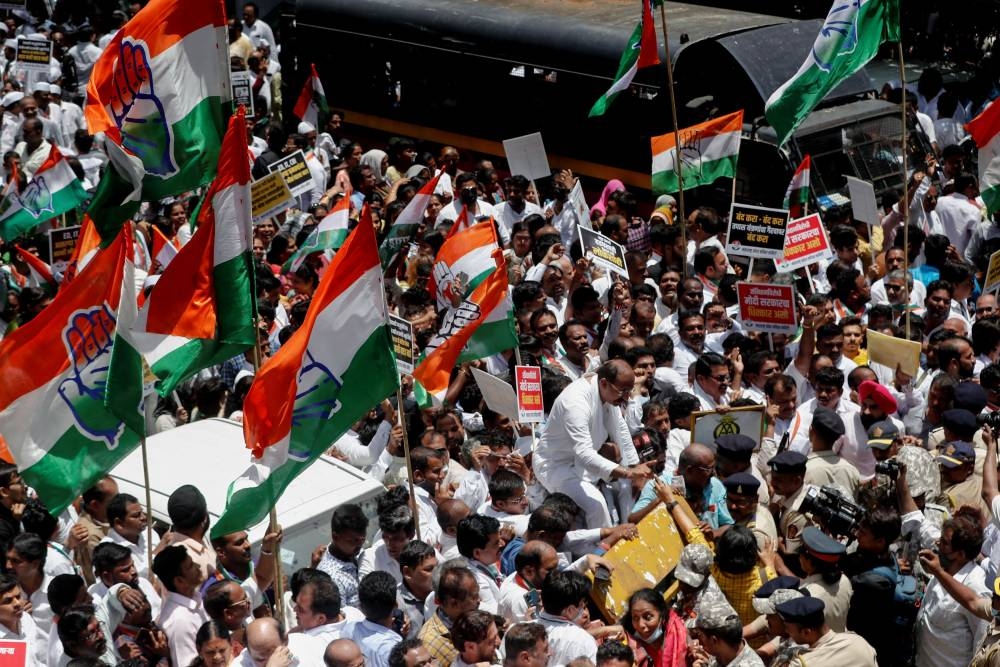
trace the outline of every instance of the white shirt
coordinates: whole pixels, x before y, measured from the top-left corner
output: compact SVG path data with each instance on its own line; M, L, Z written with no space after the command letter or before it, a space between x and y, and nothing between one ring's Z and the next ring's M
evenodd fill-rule
M562 244L567 248L567 253L569 247L578 237L578 227L581 223L576 211L571 202L567 200L563 205L561 212L554 215L547 223L557 228L560 234ZM553 202L548 202L544 207L543 212L551 209L554 211Z
M488 502L481 505L477 511L478 514L495 518L499 520L502 525L507 525L513 528L514 532L517 537L524 538L526 532L530 514L511 514L503 511L497 510Z
M976 204L963 194L957 192L939 198L935 209L940 219L943 230L960 255L963 255L970 239L973 229L982 221L982 212Z
M456 222L465 206L460 200L456 198L439 212L438 216L435 222L435 226L439 226L446 221ZM470 212L467 222L468 226L476 223L479 218L484 218L495 217L494 207L486 201L479 199L476 203L476 209Z
M533 611L528 605L526 598L530 591L518 584L518 572L513 572L503 581L499 589L498 608L498 614L504 618L514 623L528 621L533 619Z
M145 595L151 606L151 615L154 619L158 618L161 610L162 602L161 598L153 586L146 577L139 577L138 582L138 589ZM96 583L92 585L88 588L88 593L98 602L104 601L108 597L109 591L108 587L99 579Z
M356 431L350 429L334 442L331 447L347 457L347 462L360 469L366 470L377 461L387 446L392 428L392 424L384 420L379 425L375 434L367 446L362 443Z
M327 645L322 640L303 633L296 632L288 635L287 646L293 657L290 667L324 667L323 654ZM238 654L230 664L230 667L256 667L256 663L252 659L246 647Z
M398 562L390 557L383 541L379 540L376 544L364 550L361 555L359 565L359 580L369 573L377 571L385 571L392 575L398 584L402 582L402 577L400 567Z
M469 470L462 478L458 488L455 492L454 499L463 501L470 509L474 510L486 502L489 496L488 481L485 471Z
M77 77L80 89L85 89L90 77L93 67L103 52L100 47L88 41L76 44L68 49L68 54L73 58L77 71Z
M108 535L101 539L100 543L111 542L124 546L130 550L136 570L140 578L148 578L149 574L149 564L147 560L146 531L144 530L140 532L137 545L131 542L123 537L113 528L109 531ZM159 537L154 530L152 533L152 551L155 551L159 541Z
M46 659L38 661L38 655L39 651L38 644L39 640L36 626L30 615L22 612L20 623L20 632L16 633L2 624L0 624L0 640L24 641L27 646L25 667L40 667L46 664ZM47 649L47 645L43 642L41 645L43 658Z
M514 224L523 220L528 216L534 214L542 215L542 209L537 205L525 200L523 209L520 213L514 210L509 201L502 202L494 207L494 218L498 225L503 242L506 245L510 243L511 235L511 229Z
M596 665L597 651L597 644L595 639L585 630L564 618L551 615L543 611L539 614L538 621L546 630L551 656L548 662L548 667L558 667L567 664L574 659L584 657Z
M935 577L927 585L916 622L915 631L917 639L917 667L967 667L971 660L975 649L981 641L987 629L987 622L963 608L944 588ZM953 578L971 589L981 598L990 599L991 593L985 582L985 572L973 561L969 561Z
M340 622L329 623L302 631L302 634L319 639L327 645L331 642L344 637L343 632L346 625L352 622L363 620L364 616L361 612L353 607L346 606L342 606L341 612L344 617Z
M195 637L202 624L209 620L200 600L187 597L175 592L168 592L164 601L162 610L157 620L158 624L166 634L169 642L172 664L177 665L188 665L198 656L195 644Z
M689 366L693 365L701 353L691 348L682 341L680 342L675 342L674 359L672 367L686 382L687 381Z
M414 490L417 508L421 539L428 544L433 545L438 542L442 533L440 526L437 521L436 512L436 505L426 490L419 486L415 485Z
M480 602L479 609L494 614L498 614L498 602L500 594L499 587L493 576L481 562L469 558L470 568L474 574L479 585Z
M47 654L48 637L53 627L53 612L49 603L47 591L52 577L45 573L40 587L29 597L32 607L30 616L36 627L36 633L37 641L35 649L41 658ZM22 619L27 615L23 614Z
M253 43L255 47L259 47L262 40L266 40L271 48L272 52L276 52L278 45L276 41L271 27L261 19L257 18L252 25L242 22L242 31Z

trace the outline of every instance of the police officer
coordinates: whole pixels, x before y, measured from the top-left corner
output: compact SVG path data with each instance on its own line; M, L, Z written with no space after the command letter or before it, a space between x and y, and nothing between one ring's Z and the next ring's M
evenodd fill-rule
M694 667L763 667L763 662L748 642L743 639L743 628L739 615L729 603L723 600L716 600L700 605L692 634L698 641L700 646L693 647Z
M799 510L807 489L804 480L806 465L806 456L798 452L787 450L778 454L768 462L771 472L771 482L776 494L778 532L782 543L779 550L788 568L797 574L801 574L797 556L801 543L801 536L804 529L813 523L808 516Z
M800 667L877 667L875 650L861 637L851 632L838 633L831 630L825 619L825 605L822 600L812 597L802 597L777 605L776 610L784 624L790 638L797 643L809 646L789 664Z
M770 499L767 485L755 466L751 463L757 444L753 439L746 435L740 434L723 435L715 440L716 450L716 466L719 477L723 482L732 475L738 473L750 473L759 479L758 492L759 502L767 506Z
M841 571L841 562L846 553L846 547L814 526L808 526L802 533L802 548L799 553L800 564L806 576L802 583L802 589L825 603L825 620L834 632L842 632L846 631L847 617L853 591L850 581Z
M798 644L791 640L781 618L776 611L776 606L785 602L803 597L803 593L799 589L800 582L798 578L789 576L781 576L767 582L756 591L752 602L754 609L761 615L745 627L745 635L748 639L766 636L771 639L759 648L757 653L765 659L771 658L769 667L787 667L806 647Z
M759 489L762 485L761 481L754 475L746 472L740 472L729 476L723 482L727 492L727 507L736 524L745 526L751 529L756 536L759 548L763 549L768 539L773 544L777 544L777 530L773 517L765 504L759 502Z

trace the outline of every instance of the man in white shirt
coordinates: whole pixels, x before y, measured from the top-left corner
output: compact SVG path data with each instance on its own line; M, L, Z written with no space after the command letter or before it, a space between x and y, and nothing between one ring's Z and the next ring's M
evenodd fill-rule
M713 411L722 406L729 405L729 392L732 380L728 365L723 357L715 353L707 352L698 357L695 363L695 375L692 386L694 395L699 400L702 411Z
M479 188L474 174L467 172L458 176L456 180L456 198L440 211L436 220L435 226L439 226L447 221L455 222L461 217L463 210L467 211L465 225L470 226L481 221L487 221L491 218L495 218L494 206L479 198Z
M501 583L498 610L499 615L512 622L522 622L532 620L536 617L541 603L540 590L548 573L557 569L559 564L558 552L549 544L540 540L532 540L525 544L515 558L516 570Z
M957 175L954 180L954 191L949 195L938 199L936 208L944 233L958 252L960 256L964 254L974 229L982 221L982 212L975 201L979 194L979 187L977 178L970 173L964 172Z
M410 507L406 505L397 505L379 515L378 522L382 539L362 552L359 565L359 579L374 571L385 571L392 575L398 584L403 580L398 561L399 555L408 543L415 538L415 521Z
M539 615L538 621L547 631L550 650L552 654L549 660L549 665L565 665L578 658L586 658L596 664L597 642L583 627L589 622L588 602L591 586L590 581L584 576L576 572L567 570L551 574L546 580L542 590L543 611Z
M458 523L457 541L460 554L467 559L479 586L480 609L495 614L498 608L499 588L502 578L497 566L504 543L500 536L500 523L496 518L473 514Z
M0 640L22 641L26 643L26 658L25 667L39 667L46 663L37 661L38 639L36 627L30 615L23 611L26 603L16 579L7 575L0 574Z
M147 541L147 526L148 518L145 510L136 497L129 494L120 493L108 503L107 514L111 529L106 537L102 538L101 543L110 542L124 546L130 550L139 577L149 578L149 571ZM153 530L152 535L152 549L154 553L159 543L159 536Z
M255 2L245 2L243 9L243 34L250 38L255 45L259 44L261 40L265 40L269 45L277 45L271 26L258 18L259 8Z
M324 667L323 656L326 645L322 640L299 633L284 634L276 619L268 617L255 620L246 629L246 646L230 665L234 667L258 667L266 664L274 657L274 664L293 664L297 667Z
M514 175L508 179L505 185L507 199L494 207L494 215L499 228L503 244L506 246L510 244L512 227L515 223L525 219L529 215L542 214L542 209L536 204L526 201L524 198L530 186L529 180L521 175Z
M93 568L97 581L88 588L88 593L97 601L105 599L117 584L122 584L139 589L150 603L153 618L158 618L161 608L161 599L147 577L138 576L131 553L127 548L121 545L107 542L98 545L93 552Z
M168 638L172 663L176 665L189 665L196 657L195 636L202 624L209 619L198 594L198 588L204 580L201 569L191 558L186 548L180 545L173 545L165 548L154 557L153 570L168 592L157 620L158 625L164 630Z
M47 552L46 543L39 536L32 533L22 533L15 537L7 547L6 558L6 570L14 575L23 594L31 604L31 617L37 629L37 643L36 648L40 660L44 661L49 635L53 625L53 614L49 604L47 591L52 578L44 573L44 568Z
M293 575L293 587L295 577L304 572L310 573L309 579L292 591L295 615L299 630L305 635L321 639L325 645L342 637L344 627L350 622L362 620L363 616L358 610L351 607L342 607L339 592L327 574L318 571L304 568Z
M89 27L77 33L78 42L67 50L74 61L80 91L85 90L93 68L103 51L95 43L97 38L96 31Z
M474 610L462 614L456 621L451 630L451 639L459 653L453 662L451 667L474 667L484 665L494 665L498 662L496 652L500 645L501 639L493 614L480 610Z
M43 122L41 118L34 117L26 119L21 126L23 140L14 147L14 151L18 153L21 161L21 169L27 179L31 180L38 169L49 156L52 146L43 136Z
M653 476L648 466L639 461L621 409L627 404L635 382L634 373L629 365L621 360L613 360L602 365L594 376L579 378L563 391L553 405L545 431L537 444L533 465L537 478L550 493L565 492L580 506L588 528L600 528L611 525L610 514L602 493L596 486L596 481L626 478L645 480ZM603 457L599 451L610 439L617 444L621 453L621 464Z

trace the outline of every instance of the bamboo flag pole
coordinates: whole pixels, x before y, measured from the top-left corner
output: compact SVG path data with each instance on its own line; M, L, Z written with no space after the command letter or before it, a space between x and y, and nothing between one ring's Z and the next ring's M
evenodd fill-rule
M409 495L409 501L415 526L415 536L417 540L421 540L421 533L418 509L416 500L413 471L409 445L407 428L404 422L404 413L402 387L402 382L400 377L400 382L396 392L397 400L397 422L402 429L403 435L402 439L404 458L406 463Z
M909 234L908 215L909 203L907 197L908 169L907 164L908 160L907 151L908 146L907 127L907 94L905 77L904 54L901 39L897 44L898 63L901 92L901 115L902 123L901 132L902 156L901 165L903 192L903 196L899 205L903 228L904 262L904 293L905 323L904 327L906 340L910 340L911 324L910 293L909 254Z
M682 240L685 254L682 260L682 278L687 278L687 248L686 215L682 169L680 159L680 140L679 125L674 87L671 51L668 36L668 26L664 7L665 3L660 3L661 27L664 43L664 49L666 54L665 65L667 74L669 98L674 129L675 148L674 165L678 180L678 224L680 224Z

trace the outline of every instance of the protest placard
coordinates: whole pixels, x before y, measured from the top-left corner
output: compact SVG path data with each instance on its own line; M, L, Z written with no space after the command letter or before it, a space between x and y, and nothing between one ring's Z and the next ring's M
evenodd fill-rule
M314 184L311 174L307 165L305 156L302 150L298 150L269 165L267 170L272 173L280 172L292 195L297 197L311 192L314 188Z
M710 411L695 412L691 415L695 421L694 428L691 432L691 443L701 443L712 446L716 439L725 435L745 435L751 438L759 445L762 437L764 426L764 406L751 406L740 408L732 408L724 412Z
M266 176L251 183L252 214L253 222L256 223L263 219L290 208L295 201L280 172L272 172Z
M44 39L21 39L17 41L15 61L27 70L43 71L48 72L49 70L53 45L51 41Z
M579 230L580 242L584 258L605 270L617 273L627 279L628 273L625 261L625 251L624 247L596 231L580 226Z
M541 134L536 132L528 135L502 140L510 171L512 175L521 175L531 180L549 177L551 173Z
M991 255L984 283L983 292L990 292L1000 287L1000 249Z
M487 406L494 412L505 416L514 421L518 421L518 399L513 388L509 383L477 368L471 367L472 374Z
M878 206L873 186L870 182L862 180L852 176L845 176L847 181L854 219L873 225L881 224L881 217L878 212Z
M81 231L81 226L74 226L48 230L50 265L55 272L63 272L71 258Z
M726 252L754 258L780 259L783 255L786 231L788 223L788 211L784 210L740 204L734 202L731 209Z
M415 350L413 330L410 322L402 318L389 314L390 331L396 360L397 369L400 374L412 374L415 366Z
M250 72L246 71L239 71L230 73L232 98L234 108L238 108L240 105L244 106L248 117L255 115L254 106L254 96L252 90L252 80Z
M867 346L870 362L881 364L894 371L898 368L911 377L916 377L920 370L921 343L917 341L910 341L882 334L869 328L867 332Z
M27 664L28 652L28 645L26 641L10 640L0 640L0 663L6 667L23 667Z
M813 263L831 259L835 257L822 221L819 214L812 214L803 218L793 220L789 222L785 239L784 258L775 260L776 267L778 272L790 272Z
M518 423L537 423L544 420L543 400L541 386L541 372L538 366L515 366L515 379L518 407Z
M593 229L593 225L590 218L590 209L587 204L580 181L577 179L570 193L569 201L577 215L580 225L588 229Z
M761 283L738 282L736 286L739 305L740 321L744 329L772 333L781 333L794 334L797 330L797 321L794 290L793 286Z

